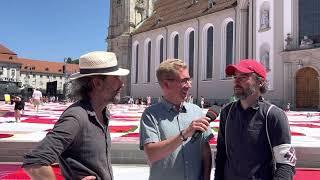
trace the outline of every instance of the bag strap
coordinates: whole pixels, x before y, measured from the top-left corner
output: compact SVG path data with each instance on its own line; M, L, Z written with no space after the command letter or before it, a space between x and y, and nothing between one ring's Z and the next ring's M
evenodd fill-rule
M224 137L225 141L225 146L226 154L227 158L229 158L228 154L227 141L227 123L232 109L234 104L236 103L234 102L232 102L230 109L229 109L225 123L225 139Z
M272 146L269 133L268 126L268 115L272 107L274 107L273 103L272 105L270 105L268 109L266 115L266 119L265 117L266 121L266 133L268 141L272 155L273 169L274 170L276 170L276 163L274 155Z

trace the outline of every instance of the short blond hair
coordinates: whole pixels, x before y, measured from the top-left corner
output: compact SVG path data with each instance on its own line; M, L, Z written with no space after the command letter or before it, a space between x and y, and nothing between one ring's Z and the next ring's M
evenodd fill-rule
M178 59L168 59L164 61L163 61L160 65L156 72L156 77L157 75L158 82L161 82L166 79L175 79L178 75L178 74L181 69L186 69L187 67L187 66L182 60Z

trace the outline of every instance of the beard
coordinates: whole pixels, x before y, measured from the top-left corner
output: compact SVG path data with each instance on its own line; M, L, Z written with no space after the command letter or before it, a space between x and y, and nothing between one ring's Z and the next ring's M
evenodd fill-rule
M113 98L112 101L114 104L118 104L120 102L121 96L120 97L120 92L117 92Z
M236 90L234 90L234 95L241 100L244 100L245 99L257 91L256 87L252 86L249 87L245 89L239 86L236 86L236 88L240 88L241 90L242 91Z

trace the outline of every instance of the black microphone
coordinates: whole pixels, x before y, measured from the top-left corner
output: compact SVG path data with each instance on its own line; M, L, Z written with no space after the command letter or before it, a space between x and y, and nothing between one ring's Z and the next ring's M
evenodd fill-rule
M209 108L206 114L206 118L207 116L210 120L209 119L209 123L212 122L218 117L219 113L218 112L220 111L218 111L213 108ZM192 142L190 143L193 143L199 138L202 133L202 131L200 130L196 130L192 137L190 141Z

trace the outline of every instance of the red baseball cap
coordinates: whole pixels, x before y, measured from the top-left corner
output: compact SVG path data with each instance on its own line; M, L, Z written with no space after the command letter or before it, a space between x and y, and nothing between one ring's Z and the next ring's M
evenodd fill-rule
M228 65L225 70L225 72L227 76L231 76L235 75L236 70L237 71L241 73L253 73L253 72L259 75L260 76L265 80L266 78L266 70L264 66L260 63L255 60L249 59L245 59L243 60L239 60L241 61L237 64L233 65Z

